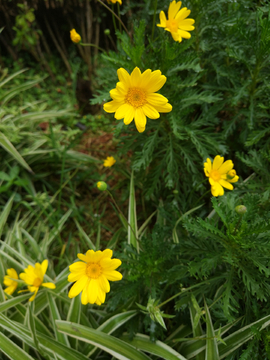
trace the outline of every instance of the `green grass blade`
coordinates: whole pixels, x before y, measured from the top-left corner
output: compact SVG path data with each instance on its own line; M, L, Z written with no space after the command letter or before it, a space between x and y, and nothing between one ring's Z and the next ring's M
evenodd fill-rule
M0 89L3 86L15 77L24 72L28 70L27 68L20 70L9 76L4 80L0 83Z
M67 317L67 321L68 321L80 324L81 312L81 300L80 296L76 296L76 297L72 299L70 305ZM78 344L78 340L71 337L68 339L72 348L79 349L77 348Z
M220 359L224 359L226 357L231 353L241 346L246 342L250 340L254 337L254 331L251 330L252 326L258 328L260 332L261 331L265 328L270 325L270 315L267 316L242 328L223 339L223 340L226 344L221 343L218 345L220 357Z
M55 301L53 297L50 293L47 292L47 297L49 305L54 331L56 340L61 343L69 347L70 345L67 337L66 334L65 334L58 332L58 331L55 325L55 321L57 320L61 320L60 314L57 306Z
M128 321L137 314L137 311L133 310L114 315L98 327L96 330L101 331L107 334L111 334L112 333L121 326ZM91 356L97 348L95 346L91 345L87 348L88 357L89 356Z
M29 299L30 297L30 293L27 293L8 300L2 303L0 303L0 312L3 312L17 305L24 301Z
M200 320L198 321L197 325L195 324L196 320L196 314L198 317L198 314L195 309L192 302L191 302L189 307L190 311L191 322L193 331L193 336L197 338L198 337L203 336L204 334L202 330ZM205 352L199 352L196 356L196 360L204 360L205 358ZM205 347L205 340L202 340L197 342L199 348L204 347Z
M205 301L204 309L205 307L206 323L206 334L207 338L206 343L206 349L205 360L210 360L208 359L215 360L220 360L218 348L217 343L217 339L216 339L213 325L208 306L207 305Z
M96 251L96 248L94 244L85 232L81 226L75 218L74 221L76 225L78 230L79 230L79 234L82 236L86 243L89 248L90 249Z
M58 222L56 228L51 231L52 235L42 243L41 248L42 249L44 254L47 254L48 247L49 247L57 235L59 234L65 223L67 221L73 210L71 209L69 209L62 217Z
M116 359L123 360L150 360L150 358L125 342L114 337L97 330L92 329L81 325L64 321L56 321L56 323L58 330L63 332L78 339L79 340L87 342L101 349L115 357Z
M0 352L2 352L6 355L12 360L34 360L34 358L33 358L18 346L7 337L1 332L0 333Z
M33 172L29 166L23 158L12 144L5 135L1 132L0 133L0 145L19 163L26 169L30 172L33 173Z
M161 359L170 360L187 360L186 358L177 352L172 348L164 343L160 341L154 341L156 342L151 341L149 336L141 334L136 334L136 336L131 340L133 341L130 340L128 335L126 335L122 336L122 339L136 348L157 356Z
M90 360L82 354L73 349L67 347L56 340L45 335L40 333L37 330L37 339L39 343L39 346L43 353L45 353L52 357L56 355L59 359L66 360ZM26 344L32 347L37 350L34 342L31 336L31 333L27 327L19 323L15 322L11 320L7 317L0 313L0 325L9 332L13 335L20 339Z
M14 193L9 199L4 208L0 216L0 237L1 239L3 229L5 225L10 212L13 204L13 200L15 195Z
M139 229L138 232L138 236L140 237L147 226L152 218L157 212L157 210L153 212L142 225Z
M139 253L139 251L138 234L137 225L136 202L135 195L134 178L134 174L132 170L132 172L130 182L129 206L128 217L128 224L129 222L128 231L128 243L136 248Z

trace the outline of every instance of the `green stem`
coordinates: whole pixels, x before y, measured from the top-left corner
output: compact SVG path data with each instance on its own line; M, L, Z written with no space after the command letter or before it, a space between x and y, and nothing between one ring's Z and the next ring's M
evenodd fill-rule
M120 6L118 2L117 4L117 13L120 20ZM122 26L120 21L119 23L119 29L121 33L122 31Z
M87 46L94 47L98 49L103 52L105 52L107 51L94 44L89 43L91 44L81 43L79 44L82 46Z
M112 18L114 27L115 33L117 32L117 28L115 20L114 5L112 5L112 10L113 14L112 12Z
M152 35L151 37L153 42L154 34L155 26L156 18L157 2L157 0L155 0L154 7L154 15L153 20L152 31Z
M113 196L109 190L107 190L107 192L110 196L113 202L116 207L116 208L123 217L125 220L125 216L124 215L118 206ZM134 231L132 227L128 221L127 222L127 223L134 235L137 241L138 241L138 240Z
M113 14L119 21L121 23L127 34L129 36L131 41L132 41L131 35L129 33L126 27L122 21L119 17L120 16L116 15L114 11L104 3L100 0L97 0L98 2Z
M220 276L218 277L210 279L212 280L207 280L202 282L198 284L196 284L184 290L183 290L170 298L165 301L157 306L157 308L161 308L161 307L175 298L189 291L194 288L198 287L203 284L207 283L211 283L210 282L219 278L223 278L225 276Z

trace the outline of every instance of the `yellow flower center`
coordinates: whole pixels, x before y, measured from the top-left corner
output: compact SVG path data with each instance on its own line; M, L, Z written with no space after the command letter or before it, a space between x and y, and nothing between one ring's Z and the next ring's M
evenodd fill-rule
M178 30L178 22L174 19L170 20L167 20L166 23L166 27L172 32L177 32Z
M134 107L138 108L139 107L143 106L147 101L146 100L146 92L143 90L139 88L130 88L128 91L126 98L126 102L127 102Z
M42 283L42 279L39 278L35 278L34 283L33 281L33 286L37 287L41 287L40 286Z
M227 178L228 180L232 180L236 175L236 171L233 169L231 170L227 173Z
M211 171L209 176L215 181L219 181L221 178L221 176L218 170L213 170Z
M96 263L87 263L86 270L86 275L91 278L93 279L97 279L101 274L102 273L102 269L100 265Z

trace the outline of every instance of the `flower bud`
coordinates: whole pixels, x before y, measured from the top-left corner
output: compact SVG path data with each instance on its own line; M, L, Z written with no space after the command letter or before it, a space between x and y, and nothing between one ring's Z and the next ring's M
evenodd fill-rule
M227 178L228 180L232 180L236 175L236 171L233 169L231 170L227 173Z
M107 185L104 181L101 181L97 182L97 188L102 191L108 190L107 189Z
M72 29L70 32L70 36L71 40L75 43L79 43L81 40L81 36L77 33L75 29Z
M108 36L110 35L110 29L105 29L104 34Z
M247 208L243 205L239 205L235 207L235 210L237 214L242 216L247 212Z
M173 194L177 195L178 194L178 190L173 190Z

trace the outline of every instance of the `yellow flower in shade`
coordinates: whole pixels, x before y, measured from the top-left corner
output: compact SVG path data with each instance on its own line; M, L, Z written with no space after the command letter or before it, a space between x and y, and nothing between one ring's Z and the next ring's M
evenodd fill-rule
M164 113L170 112L172 110L172 106L168 103L168 99L160 94L154 93L162 88L167 79L164 75L161 75L161 70L152 71L149 69L141 73L140 69L137 66L130 75L124 68L118 69L117 73L120 81L117 83L116 88L110 91L110 95L113 101L104 104L104 110L109 113L115 113L114 117L118 120L124 119L124 124L129 125L134 118L136 127L139 132L143 132L145 129L147 116L151 119L156 119L160 117L159 112Z
M4 276L4 280L3 282L6 287L7 285L7 288L3 291L7 294L12 295L16 289L18 285L18 282L14 280L18 279L18 276L16 270L12 268L9 269L7 269L7 275Z
M55 289L56 285L50 282L46 283L43 283L43 279L48 267L48 260L46 259L40 264L41 263L36 263L34 267L30 265L25 269L23 270L25 271L18 276L28 285L28 289L30 292L34 292L34 295L28 300L32 302L35 298L40 286L45 287L51 289Z
M120 0L107 0L108 3L113 3L114 4L118 2L121 6L122 5L122 1Z
M236 175L236 171L233 168L234 164L230 159L224 162L224 158L217 155L214 160L212 165L211 159L207 158L207 160L204 164L204 169L205 175L209 178L209 182L211 186L211 192L213 196L220 196L224 195L224 188L231 190L233 190L233 186L231 183L237 182L240 178Z
M109 156L111 157L107 157L104 161L103 166L106 167L110 167L114 165L116 161L113 156Z
M70 32L70 36L71 40L75 43L79 43L81 40L81 36L77 33L75 29L72 29Z
M180 10L182 2L181 1L177 2L173 0L170 4L168 12L168 21L166 18L164 11L160 11L160 22L157 26L165 28L165 30L169 31L175 41L181 42L182 38L189 39L191 36L188 31L194 30L194 26L191 25L196 21L192 19L186 19L191 11L185 7Z
M117 259L111 259L113 252L109 249L102 251L87 250L86 255L80 254L76 255L81 261L73 263L69 268L71 273L68 277L68 282L75 282L68 293L69 298L74 298L82 292L81 299L81 303L85 305L87 303L100 305L105 302L105 296L110 290L110 285L108 280L113 281L117 281L122 279L122 274L114 269L121 265L121 260Z

